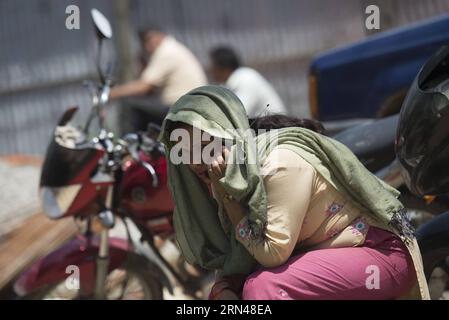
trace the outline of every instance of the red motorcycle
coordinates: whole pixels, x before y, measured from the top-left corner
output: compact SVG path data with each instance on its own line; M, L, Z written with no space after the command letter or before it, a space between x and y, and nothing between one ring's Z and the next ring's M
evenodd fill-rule
M101 80L99 84L89 83L93 98L93 108L83 131L69 124L78 108L72 108L66 111L59 122L47 150L40 181L40 193L44 210L51 219L73 217L80 227L80 233L56 250L37 261L11 284L10 291L18 298L41 298L148 299L163 299L163 287L173 294L172 278L180 284L186 293L198 298L203 289L203 282L211 274L187 264L181 258L171 261L161 253L159 243L166 243L174 240L172 217L174 206L167 184L167 165L163 147L156 139L159 129L157 125L150 124L147 132L128 134L119 140L103 128L104 109L107 103L111 82L98 67ZM112 33L108 21L99 11L92 9L92 16L100 42L111 37ZM128 239L110 237L110 230L115 226L117 217L123 221ZM89 138L89 129L94 118L98 118L99 134ZM132 239L129 224L133 224L141 237L137 243Z

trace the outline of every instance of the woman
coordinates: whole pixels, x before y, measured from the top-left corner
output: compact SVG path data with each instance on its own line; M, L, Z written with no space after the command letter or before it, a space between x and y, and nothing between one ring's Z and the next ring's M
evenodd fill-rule
M160 140L166 145L169 157L168 171L171 191L176 204L174 219L177 240L187 262L218 271L217 278L210 295L211 299L393 299L404 297L429 299L428 290L416 241L404 216L404 208L397 199L399 192L385 184L367 171L352 153L341 144L319 133L320 127L308 122L282 117L256 119L252 124L260 128L277 129L254 137L248 133L249 123L243 106L235 95L223 87L205 86L193 90L179 99L171 109L163 124Z

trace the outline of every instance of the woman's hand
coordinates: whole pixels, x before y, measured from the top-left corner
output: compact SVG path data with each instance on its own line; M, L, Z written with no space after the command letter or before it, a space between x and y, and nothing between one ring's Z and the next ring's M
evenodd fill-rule
M212 162L208 171L209 176L212 181L217 181L223 177L224 177L226 169L226 163L228 159L230 152L227 148L223 146L222 149L222 153L215 158Z
M235 279L231 278L230 279L226 278L223 278L217 281L216 281L211 290L209 297L210 300L239 300L239 296L236 294L235 290L238 290L234 287L236 286Z
M229 196L223 186L219 182L220 179L225 176L226 166L227 162L229 158L230 152L226 147L223 147L222 155L220 155L213 160L208 172L209 179L215 194L216 194L215 198L221 198L223 202L224 206L224 210L231 222L234 227L244 218L245 214L245 210L241 203Z
M208 175L212 185L213 185L215 189L219 194L223 194L224 190L223 189L218 182L221 178L225 176L226 166L226 165L230 152L226 147L223 147L222 152L222 154L217 156L213 161L208 171Z

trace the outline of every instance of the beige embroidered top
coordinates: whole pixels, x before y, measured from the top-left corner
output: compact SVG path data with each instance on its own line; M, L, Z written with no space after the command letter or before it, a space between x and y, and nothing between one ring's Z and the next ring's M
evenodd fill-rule
M370 226L374 226L388 230L388 228L368 213L356 207L321 176L312 166L296 153L288 149L275 148L267 157L262 165L262 174L267 195L267 227L264 240L258 244L250 240L246 217L241 220L235 228L236 239L244 245L260 264L269 267L279 266L288 260L294 250L307 250L323 248L357 246L363 245ZM419 298L420 292L423 299L428 298L428 291L422 268L421 256L415 240L408 248L414 260L420 286L416 286L407 297L412 298ZM230 222L224 215L219 217L225 230L229 230Z
M322 178L311 165L296 153L287 149L277 148L270 153L262 165L262 173L267 195L267 218L268 222L264 242L256 243L250 240L246 217L236 227L236 235L238 240L249 250L259 263L267 267L278 266L287 260L295 249L312 249L336 247L358 246L363 244L370 225L377 225L376 221L357 208ZM221 217L223 225L229 223L225 218Z

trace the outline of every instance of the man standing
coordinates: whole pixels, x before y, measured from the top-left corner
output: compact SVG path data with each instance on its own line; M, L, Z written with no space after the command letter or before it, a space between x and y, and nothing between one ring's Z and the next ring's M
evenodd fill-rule
M115 87L111 90L110 97L112 99L132 97L124 100L125 104L129 105L131 114L132 129L144 129L148 121L161 122L167 112L169 107L181 96L192 89L206 84L207 80L204 72L200 64L192 52L174 38L156 27L149 27L140 32L140 37L144 51L150 58L139 79Z
M210 51L211 67L211 74L216 82L223 83L239 97L243 104L247 112L249 118L254 118L262 115L266 112L273 114L286 114L287 111L282 101L274 89L270 84L262 75L252 68L242 66L238 57L232 49L227 47L217 47Z

